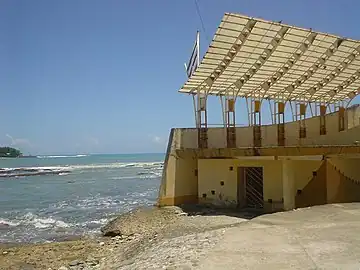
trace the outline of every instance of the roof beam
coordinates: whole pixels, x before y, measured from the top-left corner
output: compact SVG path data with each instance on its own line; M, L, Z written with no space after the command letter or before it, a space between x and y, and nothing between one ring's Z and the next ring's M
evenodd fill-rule
M227 54L217 67L208 78L195 89L190 92L194 92L198 89L198 91L207 87L210 89L212 85L221 74L223 73L227 66L228 66L239 51L242 45L243 45L253 29L256 23L256 21L252 19L249 19L246 25L242 31L240 33L238 37L231 48L230 49Z
M342 83L332 90L331 90L329 94L331 98L330 99L329 101L334 100L337 94L341 95L341 92L343 92L352 84L359 79L360 79L360 69L359 69L351 76L347 79L342 82ZM358 93L359 92L347 92L346 94L350 99L355 97ZM311 98L313 97L312 95Z
M206 53L200 65L196 71L178 91L192 94L217 95L226 95L240 97L245 96L268 99L281 97L285 100L295 100L307 102L334 102L339 100L351 98L357 94L360 86L360 80L354 72L360 69L360 40L354 40L333 35L271 21L233 14L225 14L221 24L216 33L209 49ZM315 35L313 43L304 40L311 34ZM278 34L280 29L284 30L283 36ZM273 45L277 48L272 52Z
M333 69L333 71L319 82L314 85L308 89L304 91L303 91L295 96L291 96L291 93L289 96L290 99L296 99L305 94L308 93L312 96L318 91L320 90L333 80L345 70L360 54L360 44L358 47L354 49L354 51L347 56L337 67ZM330 96L334 96L337 93L336 88L335 90L331 90L329 93Z
M261 82L260 86L264 91L262 98L264 98L271 87L273 85L288 72L291 68L300 58L308 49L312 44L316 38L317 34L313 32L310 32L308 36L306 38L303 43L300 44L293 54L286 62L283 66L278 69L275 73L262 83Z
M340 46L344 40L345 39L339 38L338 37L335 41L325 52L307 71L291 84L290 84L281 92L284 93L288 92L289 96L289 98L296 88L300 86L310 78L320 67L325 66L326 61L331 57Z
M227 92L230 88L234 89L234 87L238 89L237 90L235 96L239 96L238 95L242 87L262 66L276 49L277 47L281 42L284 38L286 34L290 27L284 26L279 29L279 30L275 36L264 50L262 54L258 57L257 61L249 68L247 72L245 72L243 76L237 80L229 87L225 90L219 92L218 94L222 94L223 92Z

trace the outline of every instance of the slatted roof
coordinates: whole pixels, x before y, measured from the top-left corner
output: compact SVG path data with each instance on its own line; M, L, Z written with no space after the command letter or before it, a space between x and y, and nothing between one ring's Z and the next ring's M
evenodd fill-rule
M360 41L287 25L281 23L263 20L232 13L226 13L223 18L207 51L197 69L179 91L183 93L218 95L234 95L242 97L268 98L273 99L281 97L286 100L295 100L331 102L353 97L360 92Z

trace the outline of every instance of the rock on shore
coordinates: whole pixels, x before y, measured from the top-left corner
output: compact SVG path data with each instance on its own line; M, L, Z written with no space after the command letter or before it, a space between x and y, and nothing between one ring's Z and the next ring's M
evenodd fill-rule
M128 236L136 234L151 234L152 232L160 230L167 226L176 220L179 216L184 214L180 208L176 207L166 207L162 208L152 207L150 208L139 208L130 212L123 214L111 221L105 226L101 230L104 236Z

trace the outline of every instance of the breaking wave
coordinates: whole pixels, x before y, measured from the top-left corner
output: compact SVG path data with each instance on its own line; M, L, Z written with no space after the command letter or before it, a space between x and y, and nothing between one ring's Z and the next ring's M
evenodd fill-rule
M161 175L159 171L163 168L163 162L138 162L136 163L118 163L77 165L53 166L31 167L5 168L0 168L0 177L20 177L27 176L50 175L62 175L64 176L72 172L79 171L92 171L104 169L113 169L140 168L144 170L143 172L138 172L138 175L153 175L155 178Z
M0 228L5 227L3 228L8 227L12 227L17 226L21 223L16 222L3 219L0 219Z
M36 157L41 159L56 158L76 158L83 157L87 157L90 155L81 154L77 154L79 155L56 155L36 156Z
M67 228L71 226L71 225L61 220L56 219L51 217L40 217L37 215L30 212L22 216L13 220L8 220L0 219L0 226L7 227L28 226L30 226L38 229L53 228Z
M155 201L156 187L152 187L143 191L131 192L122 195L112 196L105 196L97 195L75 200L67 199L49 205L47 209L35 209L26 212L10 211L2 213L6 216L0 217L0 242L29 242L46 241L50 239L60 239L65 236L88 235L95 235L100 233L100 228L122 212L126 212L139 206L152 205Z

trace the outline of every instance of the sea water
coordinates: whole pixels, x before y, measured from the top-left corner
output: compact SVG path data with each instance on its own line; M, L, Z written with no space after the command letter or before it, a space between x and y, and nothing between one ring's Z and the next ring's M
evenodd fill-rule
M156 201L163 166L164 154L135 154L133 155L84 155L62 156L41 156L30 158L0 159L0 243L57 241L68 237L99 234L101 227L117 215L140 206L153 205Z

